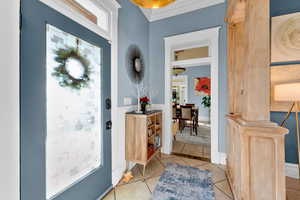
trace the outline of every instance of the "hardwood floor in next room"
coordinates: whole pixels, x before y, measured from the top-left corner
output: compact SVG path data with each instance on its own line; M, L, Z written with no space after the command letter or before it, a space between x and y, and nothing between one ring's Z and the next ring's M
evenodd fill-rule
M187 155L209 161L211 157L211 132L210 125L206 123L207 124L203 123L199 125L198 130L196 135L193 131L193 136L192 134L191 136L189 131L186 127L182 132L178 131L176 135L176 140L173 141L173 148L172 150L173 154L183 155Z

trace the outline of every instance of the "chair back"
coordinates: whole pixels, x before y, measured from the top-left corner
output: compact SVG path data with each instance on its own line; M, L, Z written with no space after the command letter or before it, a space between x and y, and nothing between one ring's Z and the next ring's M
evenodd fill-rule
M177 119L177 105L174 105L172 109L172 115L173 119Z
M196 105L194 104L186 104L186 106L189 106L194 107Z
M181 106L181 119L186 120L192 120L192 107L190 106Z

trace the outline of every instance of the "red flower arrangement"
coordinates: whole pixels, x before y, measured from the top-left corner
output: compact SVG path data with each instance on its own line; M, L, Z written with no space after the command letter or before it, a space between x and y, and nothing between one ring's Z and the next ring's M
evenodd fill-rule
M149 103L150 99L146 96L140 98L141 109L143 113L146 113L146 107Z
M148 104L150 100L146 95L145 97L141 97L140 99L140 103L143 104Z
M203 77L205 78L197 78L198 80L198 82L196 86L195 85L195 90L201 92L202 92L210 96L211 94L211 79L207 77Z

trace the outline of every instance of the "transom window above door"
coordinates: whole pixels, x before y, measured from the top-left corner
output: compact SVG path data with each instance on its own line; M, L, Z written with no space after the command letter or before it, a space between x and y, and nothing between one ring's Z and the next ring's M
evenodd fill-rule
M188 48L188 49L175 50L174 55L175 58L174 59L175 61L179 61L193 59L205 58L209 57L209 46L203 46L201 47Z
M111 12L102 5L101 1L93 0L39 0L48 6L53 8L82 25L109 40L111 40L112 35L111 30L111 21L112 19Z

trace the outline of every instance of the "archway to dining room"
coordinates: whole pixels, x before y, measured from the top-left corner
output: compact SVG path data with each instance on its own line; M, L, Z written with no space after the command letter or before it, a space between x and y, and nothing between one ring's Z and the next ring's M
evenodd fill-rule
M218 149L218 112L219 108L218 95L218 57L219 27L173 36L165 39L165 71L166 89L165 103L167 104L165 120L166 132L166 142L169 146L169 150L174 154L187 156L215 163L220 163L220 157ZM167 130L170 126L170 131Z

